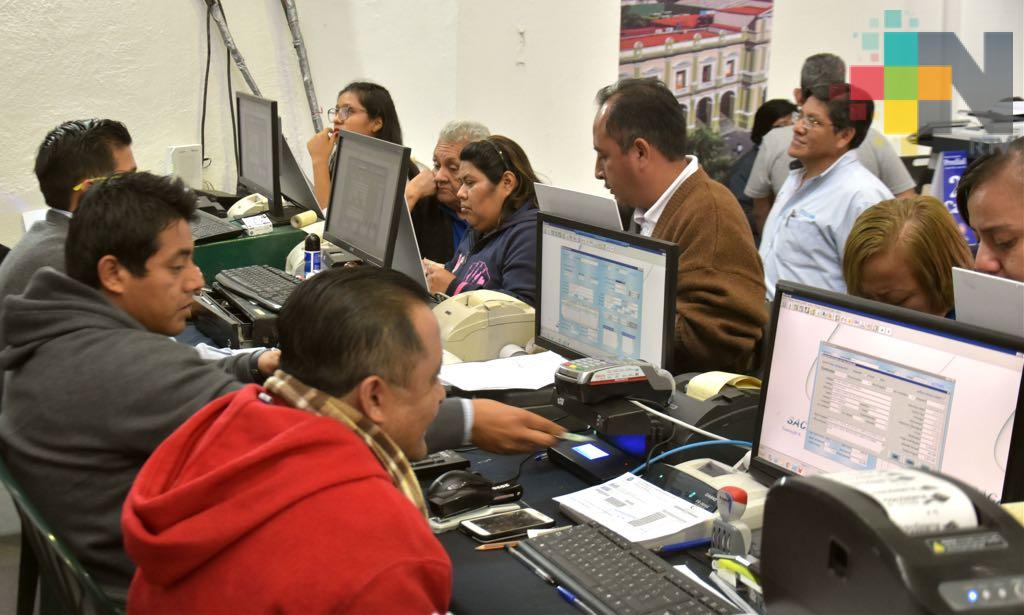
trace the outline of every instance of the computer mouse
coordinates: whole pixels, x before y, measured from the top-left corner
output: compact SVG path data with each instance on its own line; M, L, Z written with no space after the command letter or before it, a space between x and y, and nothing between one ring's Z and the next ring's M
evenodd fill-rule
M436 516L445 517L489 505L494 499L493 485L491 481L476 473L464 470L451 470L437 477L429 487L427 500L432 514Z

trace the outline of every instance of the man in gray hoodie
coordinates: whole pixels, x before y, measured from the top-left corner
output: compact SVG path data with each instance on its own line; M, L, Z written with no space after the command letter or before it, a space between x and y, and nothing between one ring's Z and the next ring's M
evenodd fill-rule
M188 220L195 208L195 196L179 181L143 173L132 173L96 183L86 194L71 221L66 246L67 276L47 266L32 276L24 295L6 297L0 327L9 346L0 355L0 369L6 370L0 422L0 443L10 471L48 522L113 598L122 598L135 568L123 551L120 528L120 508L138 470L158 444L208 401L273 372L277 364L277 350L227 357L215 367L192 348L169 339L184 328L194 294L204 281L192 259L193 245Z

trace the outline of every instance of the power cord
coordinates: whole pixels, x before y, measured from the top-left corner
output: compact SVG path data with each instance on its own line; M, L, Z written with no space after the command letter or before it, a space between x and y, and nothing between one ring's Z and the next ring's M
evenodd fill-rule
M204 77L202 106L201 115L201 146L202 168L208 168L213 159L205 157L205 128L207 109L208 90L211 62L211 34L212 6L208 4L206 27L206 61Z
M671 441L675 434L677 426L673 424L672 429L668 436L651 447L646 457L645 463L640 467L644 468L644 475L648 469L649 470L652 456L657 449Z

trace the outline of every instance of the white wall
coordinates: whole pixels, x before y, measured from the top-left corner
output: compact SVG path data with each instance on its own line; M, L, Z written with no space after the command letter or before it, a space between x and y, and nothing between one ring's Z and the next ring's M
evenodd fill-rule
M333 106L337 92L348 81L367 78L387 86L394 96L406 141L418 159L429 164L437 132L446 121L457 118L479 119L521 143L539 170L556 183L600 192L591 170L590 122L595 90L616 78L618 9L617 0L577 0L505 2L500 0L406 2L398 0L297 0L298 10L321 109ZM38 0L31 3L0 3L0 54L5 60L0 76L0 105L4 119L0 142L0 244L13 245L22 234L20 211L44 205L32 169L36 148L46 132L64 120L85 117L110 117L124 121L132 132L139 168L165 173L167 146L198 142L205 52L205 3L117 0L88 5L72 0ZM302 164L309 166L304 144L313 130L289 32L278 0L222 0L232 33L263 95L278 100L284 133ZM224 46L214 25L206 132L208 157L213 159L203 178L219 189L232 189L235 179L227 101ZM247 90L238 72L233 68L233 88ZM517 32L524 29L525 45Z
M1024 2L1013 0L860 0L853 2L846 0L775 0L771 54L768 77L768 98L792 98L792 90L799 86L799 74L804 58L815 53L829 52L843 57L847 64L881 64L881 60L872 62L867 52L861 50L860 38L854 36L854 32L870 31L868 19L875 17L884 25L883 10L900 8L905 14L919 19L918 31L954 31L978 63L983 67L983 32L988 31L1013 31L1015 63L1013 93L1021 95L1024 70L1022 47L1024 40ZM961 99L954 100L954 111L965 108Z

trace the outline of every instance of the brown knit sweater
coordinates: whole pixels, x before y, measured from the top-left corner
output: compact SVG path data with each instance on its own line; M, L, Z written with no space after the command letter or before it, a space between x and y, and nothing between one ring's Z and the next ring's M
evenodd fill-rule
M674 372L723 370L745 372L751 369L767 317L763 268L747 221L737 200L725 186L711 179L701 167L679 187L669 200L652 233L653 238L674 242L680 246L677 281Z

